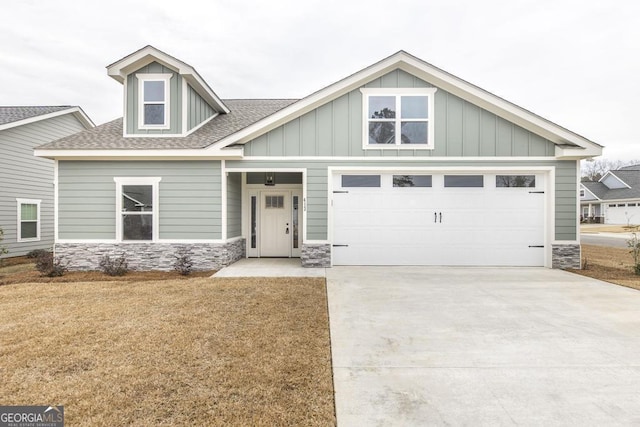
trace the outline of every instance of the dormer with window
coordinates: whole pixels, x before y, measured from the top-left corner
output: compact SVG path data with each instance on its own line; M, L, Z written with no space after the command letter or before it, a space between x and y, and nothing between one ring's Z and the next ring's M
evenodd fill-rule
M108 74L124 86L124 104L123 137L163 136L187 136L219 114L225 114L230 111L196 71L193 67L149 45L140 50L108 66Z

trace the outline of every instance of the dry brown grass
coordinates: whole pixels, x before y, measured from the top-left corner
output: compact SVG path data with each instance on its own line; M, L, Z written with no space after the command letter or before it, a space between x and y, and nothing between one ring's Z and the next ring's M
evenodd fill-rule
M586 269L580 270L569 270L575 273L620 285L629 287L640 290L640 276L634 275L633 259L628 249L582 244L582 252L583 264L586 259Z
M327 308L324 280L307 278L285 279L226 279L192 278L181 280L124 282L30 283L0 286L0 402L5 405L40 404L64 404L67 425L335 425Z

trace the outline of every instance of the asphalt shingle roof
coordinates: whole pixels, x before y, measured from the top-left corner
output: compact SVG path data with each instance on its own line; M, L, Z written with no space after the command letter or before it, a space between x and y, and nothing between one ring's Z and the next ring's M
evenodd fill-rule
M174 149L197 149L204 148L280 110L297 101L290 99L271 99L269 100L222 100L232 112L226 114L222 114L216 117L191 134L185 137L147 137L141 138L123 137L123 120L120 118L88 130L83 131L38 147L40 150L135 150L144 149L151 150Z
M631 187L632 188L609 189L607 186L600 182L587 181L582 183L585 187L597 197L602 200L640 199L640 166L634 165L617 170L609 171L614 175Z
M6 124L38 116L52 113L71 108L73 106L0 106L0 125Z

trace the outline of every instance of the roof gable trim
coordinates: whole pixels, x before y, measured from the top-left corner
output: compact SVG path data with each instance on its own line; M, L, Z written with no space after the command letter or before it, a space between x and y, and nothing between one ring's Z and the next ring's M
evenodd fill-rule
M73 114L86 129L90 129L96 126L93 122L80 107L72 107L67 109L62 110L46 114L35 116L20 120L0 125L0 130L9 129L15 127L22 126L27 124L49 119L67 114Z
M193 89L215 109L220 112L228 113L230 110L215 93L206 82L192 66L176 58L161 51L150 45L148 45L143 48L107 66L107 74L123 85L128 74L130 74L155 61L173 70L182 76L193 88Z
M286 108L213 145L217 147L246 142L310 111L325 103L380 77L396 69L400 69L418 77L436 86L545 138L556 144L556 158L586 158L601 155L602 146L549 121L442 70L403 51L399 52L308 96Z

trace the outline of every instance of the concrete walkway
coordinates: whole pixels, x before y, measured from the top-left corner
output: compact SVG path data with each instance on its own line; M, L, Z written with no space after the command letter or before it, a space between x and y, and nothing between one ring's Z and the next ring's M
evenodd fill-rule
M640 291L609 284L561 271L536 268L342 267L327 268L327 279L337 418L339 426L508 425L538 425L595 426L640 425Z
M299 258L246 258L238 261L231 265L220 270L213 275L213 277L325 277L325 268L303 268Z

